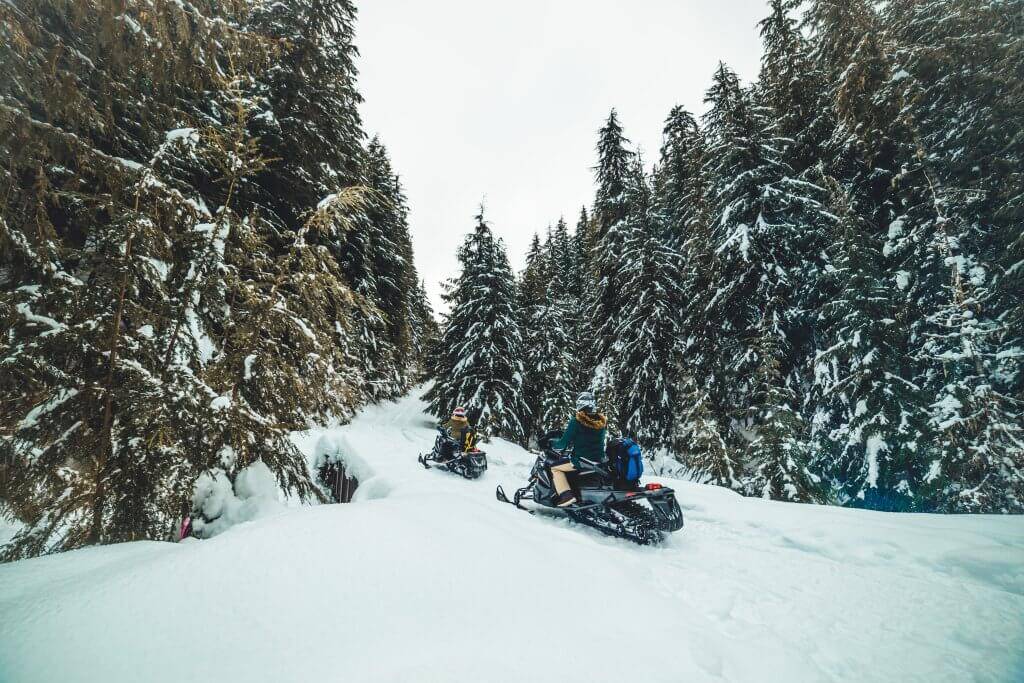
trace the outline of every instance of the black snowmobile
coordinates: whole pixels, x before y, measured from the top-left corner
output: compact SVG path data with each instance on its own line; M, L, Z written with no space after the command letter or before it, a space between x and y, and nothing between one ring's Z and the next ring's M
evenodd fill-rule
M567 452L552 449L553 442L561 436L561 432L550 432L540 439L541 452L534 465L527 485L517 490L510 501L499 484L496 491L497 499L533 514L535 511L523 505L522 501L532 501L545 509L562 513L575 521L595 528L608 535L627 539L643 545L653 544L662 541L666 533L678 531L684 524L682 512L672 489L653 482L641 487L639 480L627 481L620 474L613 457L604 463L580 462L584 466L578 471L568 473L568 481L579 503L565 507L556 507L554 500L556 496L549 466L567 457Z
M462 445L443 428L439 427L433 450L429 453L419 455L418 460L426 469L439 468L458 474L467 479L477 479L486 471L487 467L486 453L475 448L467 452L462 452Z

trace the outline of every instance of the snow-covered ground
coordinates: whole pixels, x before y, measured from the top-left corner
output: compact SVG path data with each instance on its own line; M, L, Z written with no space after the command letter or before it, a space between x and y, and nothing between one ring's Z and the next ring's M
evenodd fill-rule
M0 566L0 682L118 682L525 681L529 680L681 682L710 681L1024 681L1024 518L899 515L743 499L725 490L652 477L676 488L688 525L659 548L641 548L556 519L525 514L494 500L497 482L512 490L525 479L533 456L506 442L489 443L490 471L476 482L421 468L414 457L433 442L432 426L416 397L367 410L351 425L296 436L309 455L341 451L362 479L355 504L293 508L233 527L213 539L178 544L143 542L89 549Z

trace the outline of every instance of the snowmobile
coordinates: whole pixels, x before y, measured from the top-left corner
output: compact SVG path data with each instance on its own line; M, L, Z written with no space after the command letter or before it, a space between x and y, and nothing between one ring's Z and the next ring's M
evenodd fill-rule
M607 535L627 539L642 545L654 544L663 541L665 534L680 530L685 522L673 490L656 483L641 486L639 480L631 481L624 480L611 460L601 463L581 461L582 468L568 474L568 480L578 502L567 507L555 506L556 493L552 481L549 466L567 457L567 451L558 451L551 446L562 432L551 432L540 438L541 452L533 466L528 483L516 491L510 501L501 486L497 486L496 495L498 500L534 514L535 510L523 505L523 501L530 501L546 510L562 514L577 522L594 528Z
M419 454L418 461L427 469L434 467L446 470L457 474L467 479L477 479L487 470L487 462L486 453L475 448L467 452L463 452L461 444L450 436L446 429L439 427L433 450L427 454Z

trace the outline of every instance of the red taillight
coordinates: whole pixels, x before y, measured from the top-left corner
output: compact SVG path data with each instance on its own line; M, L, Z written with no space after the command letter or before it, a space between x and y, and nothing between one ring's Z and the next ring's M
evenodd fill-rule
M635 492L627 492L625 495L626 498L629 498L634 497L638 494Z
M659 490L663 488L662 484L656 483L650 483L645 486L646 490L651 491Z

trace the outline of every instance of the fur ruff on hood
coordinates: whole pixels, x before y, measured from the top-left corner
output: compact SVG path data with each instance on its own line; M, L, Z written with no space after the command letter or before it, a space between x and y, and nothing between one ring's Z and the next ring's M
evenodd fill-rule
M591 429L598 430L604 429L607 424L607 418L603 415L599 413L588 413L582 410L577 412L576 417L577 421L582 425Z

